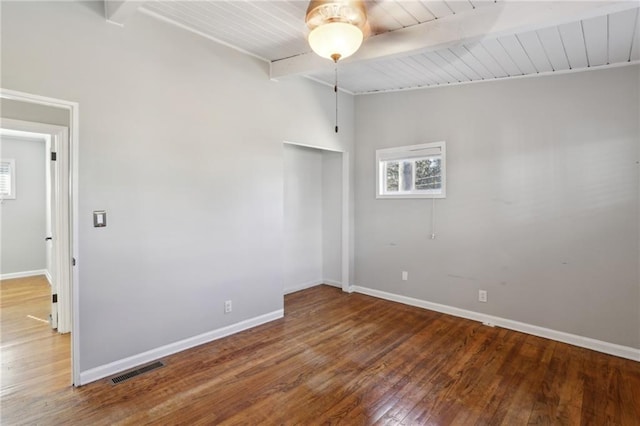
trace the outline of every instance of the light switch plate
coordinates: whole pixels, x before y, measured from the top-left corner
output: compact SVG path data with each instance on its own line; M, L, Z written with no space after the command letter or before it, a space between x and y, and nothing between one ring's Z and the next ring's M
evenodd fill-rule
M94 211L93 214L93 219L94 227L106 227L106 211L102 210L103 211Z

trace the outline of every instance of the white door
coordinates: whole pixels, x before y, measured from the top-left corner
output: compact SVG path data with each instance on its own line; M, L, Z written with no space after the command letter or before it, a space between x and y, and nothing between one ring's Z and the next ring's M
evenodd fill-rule
M59 195L57 190L58 186L58 179L57 144L56 137L50 137L46 145L47 145L45 162L47 170L47 186L46 190L47 196L47 235L45 238L49 276L51 287L51 303L50 324L53 329L58 329L58 297L59 275L57 269L58 263L57 238L59 234L57 227L58 219L57 215Z

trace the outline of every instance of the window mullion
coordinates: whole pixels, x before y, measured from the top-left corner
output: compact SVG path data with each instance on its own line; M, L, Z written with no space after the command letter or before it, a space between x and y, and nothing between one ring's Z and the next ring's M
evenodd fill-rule
M416 190L417 168L416 161L414 158L412 161L412 173L413 175L411 192Z

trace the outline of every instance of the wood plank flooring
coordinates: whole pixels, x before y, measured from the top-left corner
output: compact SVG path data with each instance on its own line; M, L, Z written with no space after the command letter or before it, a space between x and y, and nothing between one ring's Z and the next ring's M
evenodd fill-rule
M19 325L22 311L12 306L14 288L24 283L2 282L2 424L157 425L264 425L279 424L304 425L327 424L364 425L520 425L529 424L640 425L640 363L627 360L504 329L492 328L471 321L357 294L347 294L326 285L285 296L285 318L163 359L167 366L114 386L104 380L75 389L65 385L60 377L69 375L68 338L43 331L43 340L60 338L60 343L50 343L52 361L31 356L39 343L35 333L18 331L39 325Z
M68 390L71 381L70 356L70 335L61 335L51 328L48 322L51 306L50 300L51 294L48 282L44 276L35 276L26 278L3 280L0 284L0 355L2 369L0 371L0 424L12 424L5 421L4 412L8 410L10 401L23 399L38 393L40 387L47 392L52 391Z

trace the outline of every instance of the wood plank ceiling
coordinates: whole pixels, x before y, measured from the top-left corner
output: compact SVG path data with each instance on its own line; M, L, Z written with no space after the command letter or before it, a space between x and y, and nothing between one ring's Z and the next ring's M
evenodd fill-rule
M617 66L640 61L639 1L622 1L609 4L622 4L624 7L593 9L574 20L550 21L532 21L520 31L489 31L486 36L460 40L429 48L392 51L387 55L359 60L347 60L339 65L341 87L356 94L420 88L549 73L575 71L596 67ZM211 0L207 1L149 1L142 4L141 11L278 65L313 56L306 41L307 30L303 20L309 2L302 0L260 1ZM451 24L451 29L464 33L460 28L469 18L469 24L484 11L490 12L504 6L504 1L482 0L374 0L366 2L371 35L363 44L387 37L397 36L392 42L401 45L409 30L420 27ZM303 75L333 85L334 71L328 60L321 68L309 66L291 74ZM538 2L549 5L555 2Z

